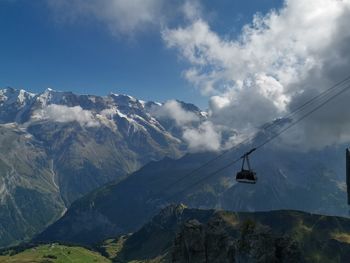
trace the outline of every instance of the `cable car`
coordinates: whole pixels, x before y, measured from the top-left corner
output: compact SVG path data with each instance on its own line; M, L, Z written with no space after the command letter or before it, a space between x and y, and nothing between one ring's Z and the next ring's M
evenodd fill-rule
M241 171L238 172L236 176L236 181L240 183L243 183L254 184L257 182L257 178L256 173L252 170L251 169L249 159L249 155L257 149L255 148L246 153L241 157L243 159ZM249 169L245 169L245 161L247 164L247 168Z

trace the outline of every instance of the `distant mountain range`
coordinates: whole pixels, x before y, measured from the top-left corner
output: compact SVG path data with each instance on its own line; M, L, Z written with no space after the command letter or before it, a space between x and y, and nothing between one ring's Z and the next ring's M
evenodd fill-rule
M126 95L111 94L105 97L89 95L78 95L71 92L62 92L49 89L42 93L36 94L11 88L0 89L0 236L0 246L5 246L31 237L59 218L71 204L75 200L110 181L120 180L150 161L159 160L166 156L178 159L186 150L186 145L181 138L181 129L177 127L175 121L163 116L158 118L154 113L161 107L161 103L141 101ZM207 117L194 105L178 102L182 106L202 120Z
M105 97L47 90L39 95L9 88L0 91L0 234L0 246L5 246L29 239L39 233L35 240L48 242L60 241L91 245L101 242L107 238L137 231L163 208L172 203L184 203L192 207L210 209L215 208L236 211L263 211L281 209L302 210L321 214L347 216L344 155L346 146L334 146L321 150L306 152L300 150L270 145L251 155L251 162L258 175L258 183L254 185L236 184L235 174L240 168L240 164L217 171L277 131L262 128L253 140L229 152L209 165L193 173L191 171L222 153L208 152L186 154L186 144L182 139L182 128L172 119L157 113L163 104L152 102L145 102L126 95L111 94ZM191 124L195 127L207 119L207 114L191 104L178 102L183 109L195 115L199 121ZM278 120L276 129L281 128L289 120Z
M78 243L86 245L92 245L110 237L137 231L144 224L160 211L164 207L172 203L184 203L192 207L210 209L215 208L236 211L266 211L284 209L301 210L320 214L346 216L348 212L346 200L344 162L344 148L340 147L329 148L321 151L305 152L288 149L277 149L273 147L266 147L263 151L257 152L251 158L251 162L258 175L258 183L254 185L239 184L235 182L235 175L241 164L216 172L247 150L252 145L244 145L228 153L202 169L192 172L207 161L217 157L220 153L204 153L188 154L177 160L166 158L157 162L151 162L123 180L100 188L73 203L64 216L38 236L37 240L46 242L59 241ZM257 144L266 134L263 130L251 144Z

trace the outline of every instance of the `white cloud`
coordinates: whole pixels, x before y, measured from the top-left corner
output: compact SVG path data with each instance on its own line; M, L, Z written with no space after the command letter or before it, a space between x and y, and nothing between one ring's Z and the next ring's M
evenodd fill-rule
M174 100L170 100L165 103L161 106L154 109L152 113L155 117L160 118L165 118L174 120L177 126L182 129L182 138L187 144L190 152L211 151L215 151L220 150L221 144L221 130L210 121L205 121L201 123L199 117L194 113L183 108L181 104Z
M187 111L183 109L180 103L174 100L169 100L160 107L157 107L153 112L154 115L159 118L169 118L175 121L178 126L183 126L187 124L189 124L193 122L198 122L199 120L198 116L196 116L193 112Z
M327 88L347 75L350 67L350 48L348 44L350 39L350 0L339 1L335 0L286 0L284 7L277 11L272 11L265 15L256 15L252 23L244 27L240 36L235 39L229 39L225 36L221 36L212 30L207 22L202 17L194 17L187 26L174 28L167 28L162 33L163 40L169 48L175 48L184 59L192 64L184 73L185 78L206 95L212 97L210 101L211 121L219 127L226 126L241 132L253 129L277 117L288 113L289 109ZM336 103L327 107L323 114L316 114L303 125L298 128L303 134L303 143L309 143L325 145L336 142L349 141L349 121L345 114L340 114L346 109L345 104ZM311 133L317 125L322 131L319 138ZM350 101L349 95L344 101Z
M76 121L83 126L92 127L99 126L99 122L94 119L92 112L87 110L83 110L80 106L70 107L63 105L52 104L43 107L43 108L34 112L32 118L38 120L50 120L56 122L72 122Z
M193 152L204 151L216 151L220 149L221 145L221 134L215 130L214 125L209 121L205 121L197 128L185 128L183 136L184 140L188 143L189 150Z
M162 16L162 10L164 1L160 0L47 0L49 7L53 10L56 17L59 21L67 21L76 22L77 19L89 19L93 18L107 25L112 33L117 35L121 33L126 34L132 33L136 31L141 30L145 27L154 25L159 23Z
M105 117L110 120L112 120L114 115L116 115L118 111L117 110L116 108L105 108L107 109L103 109L100 113L100 115Z
M181 8L185 18L190 21L192 21L196 19L199 19L202 15L202 7L200 3L200 0L187 0L182 4ZM179 1L180 3L182 2L180 1Z
M133 35L141 31L145 31L148 29L154 29L159 30L168 24L173 22L177 22L182 19L187 21L191 21L201 16L203 10L199 0L110 0L45 0L50 10L52 11L54 19L59 22L70 23L77 23L89 21L98 22L107 27L112 34L116 36L123 35Z
M243 28L239 36L231 39L214 32L205 18L204 11L199 0L166 1L162 0L46 0L58 18L64 21L74 21L84 19L94 19L107 26L114 35L132 34L150 27L161 29L161 35L167 47L178 50L181 57L189 62L191 66L182 75L205 95L209 97L209 120L218 133L234 133L228 140L234 144L233 138L241 138L243 133L250 133L263 124L287 113L292 109L344 77L350 67L350 29L350 0L285 0L284 6L279 10L273 10L265 15L256 15L251 23ZM298 137L300 142L316 145L328 145L333 143L349 141L349 127L343 107L350 98L344 95L344 102L328 106L326 111L315 114L298 128L298 135L290 135L289 138ZM193 118L170 103L164 109L167 115L171 116L180 125L185 125ZM172 28L166 27L173 18L178 18L181 10L186 25ZM320 131L317 136L311 132L316 125Z

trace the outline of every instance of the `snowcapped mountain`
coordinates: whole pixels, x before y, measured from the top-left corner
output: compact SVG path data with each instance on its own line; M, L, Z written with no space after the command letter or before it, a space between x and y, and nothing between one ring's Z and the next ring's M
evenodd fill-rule
M18 90L11 88L8 88L0 90L0 123L17 122L21 122L21 118L22 114L26 111L33 100L35 94L27 92L23 90Z
M11 88L0 90L0 132L1 136L0 159L0 190L1 210L4 220L0 222L0 247L30 237L58 218L72 202L98 187L111 181L120 180L150 161L159 160L165 157L180 158L186 150L186 146L181 137L181 129L172 118L158 114L162 107L162 103L142 101L127 95L111 94L107 96L79 95L69 92L62 92L49 89L40 94L36 94ZM182 107L196 115L201 120L205 119L204 115L195 105L177 102ZM35 217L28 207L35 211ZM12 229L16 229L16 233L11 233Z
M278 209L295 209L324 214L345 216L347 212L344 173L344 145L306 152L296 149L270 146L254 153L251 160L254 168L258 173L258 185L239 185L234 180L239 164L216 173L218 169L225 166L255 145L259 145L290 121L285 119L276 121L275 130L262 127L252 141L235 149L213 163L181 180L184 176L221 153L205 152L184 155L187 146L182 139L182 122L197 127L206 120L206 113L191 104L176 102L164 111L165 104L141 101L127 95L111 94L105 97L47 90L39 95L11 89L1 90L0 117L1 148L0 153L0 199L2 207L0 213L0 247L31 237L56 220L68 209L64 216L39 236L46 241L59 240L86 243L123 233L134 232L169 202L183 202L193 207L208 208L220 208L237 211L258 211ZM176 108L180 108L190 114L182 114L178 120L166 113ZM213 172L215 176L208 177Z
M57 116L61 113L73 113L86 115L82 118L89 119L97 125L103 125L110 126L117 118L123 118L134 126L142 129L142 126L148 125L165 133L168 131L162 125L162 121L170 121L162 117L159 121L154 115L161 106L162 108L162 103L139 100L128 95L123 95L111 93L107 96L83 95L78 95L71 92L64 92L48 89L39 94L35 94L22 90L17 90L12 88L0 89L0 123L4 123L15 122L21 124L41 120L48 120L60 122L78 121L83 120L77 116ZM178 102L185 110L195 113L201 119L207 117L195 105L182 102Z

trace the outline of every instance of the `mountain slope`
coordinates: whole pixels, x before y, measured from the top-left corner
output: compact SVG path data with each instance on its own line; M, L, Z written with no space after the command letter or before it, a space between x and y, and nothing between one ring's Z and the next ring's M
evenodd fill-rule
M193 209L174 205L166 208L134 234L104 243L102 248L114 254L114 259L118 262L129 262L133 261L148 262L256 262L332 262L337 263L346 262L350 255L350 220L346 218L318 215L295 211L280 211L245 213L239 213L223 211ZM112 246L113 242L117 242L119 246Z
M47 244L29 248L23 251L17 253L13 250L5 251L3 255L0 255L0 262L5 263L15 262L18 263L44 263L42 262L51 263L63 263L67 262L82 263L92 263L96 262L103 263L107 263L111 262L111 261L97 253L89 250L85 248L73 246L66 246L58 244Z
M5 192L11 192L10 196L20 196L20 198L3 198L0 211L5 216L0 219L0 246L5 246L32 236L61 215L74 201L89 192L111 181L120 180L150 161L159 160L166 156L178 158L185 152L186 146L179 136L175 121L164 117L158 118L152 113L162 105L154 102L145 102L126 95L111 94L105 97L89 95L78 95L71 92L61 92L48 89L39 95L20 90L9 88L0 90L0 127L2 131L0 153L0 196ZM182 103L189 108L200 118L204 118L197 107ZM27 212L28 207L37 212L32 214ZM45 216L37 220L33 214ZM21 220L11 220L12 216Z
M163 207L170 203L182 202L192 207L207 208L218 208L235 211L261 211L281 209L301 210L333 215L347 215L346 195L344 185L344 174L340 166L343 161L341 149L333 149L333 152L320 151L309 154L286 150L277 151L273 148L267 148L259 156L258 152L252 159L254 166L258 172L259 179L256 185L237 184L234 179L238 167L232 167L210 176L214 172L227 164L245 149L240 149L225 156L198 172L188 175L194 169L218 155L213 153L189 154L178 160L165 159L161 161L148 164L124 180L99 189L74 203L64 216L40 235L37 240L50 241L54 240L76 242L86 244L93 244L114 235L132 232L137 230Z
M35 246L31 245L26 249L16 247L1 251L0 262L26 262L30 260L34 262L50 261L57 262L65 262L69 260L76 262L109 262L108 259L114 262L166 263L171 262L211 262L215 263L244 262L280 262L297 263L301 262L338 263L347 262L350 255L350 219L338 217L313 214L298 211L286 210L263 212L232 212L221 210L208 210L189 208L183 205L172 205L163 209L154 217L135 233L104 241L96 247L106 258L84 248L52 244Z
M60 216L65 207L59 191L55 176L47 160L47 155L44 148L32 137L27 133L11 125L6 126L0 126L0 143L1 147L0 158L0 246L6 245L10 242L21 239L27 239L37 232L37 229L41 229L51 223Z

